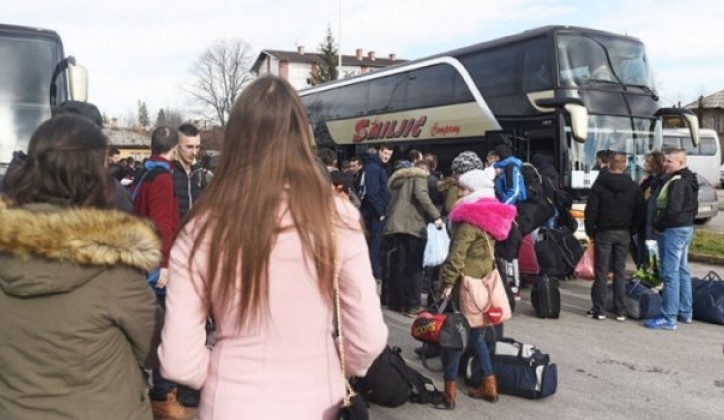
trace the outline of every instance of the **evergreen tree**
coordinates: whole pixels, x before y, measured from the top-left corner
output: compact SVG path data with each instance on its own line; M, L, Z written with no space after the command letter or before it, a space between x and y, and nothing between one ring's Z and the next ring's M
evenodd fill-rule
M138 103L138 122L140 127L143 128L148 127L150 124L150 120L148 115L148 111L145 102L139 100Z
M338 79L339 72L338 65L339 57L338 49L333 37L332 32L329 26L325 37L319 48L321 53L320 61L316 63L312 70L309 81L310 84L314 85Z
M156 119L156 122L155 126L158 127L165 125L166 125L166 117L163 108L161 108L158 112Z

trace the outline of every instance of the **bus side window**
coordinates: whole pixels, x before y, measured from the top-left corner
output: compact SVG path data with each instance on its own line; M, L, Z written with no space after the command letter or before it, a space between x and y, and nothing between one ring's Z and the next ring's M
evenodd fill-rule
M714 156L717 150L716 143L716 139L712 137L701 136L700 145L700 154L704 156Z

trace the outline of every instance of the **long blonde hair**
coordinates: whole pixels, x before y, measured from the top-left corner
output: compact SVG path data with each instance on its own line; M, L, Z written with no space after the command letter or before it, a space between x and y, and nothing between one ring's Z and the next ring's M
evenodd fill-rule
M304 254L313 261L322 295L331 303L335 255L334 224L338 219L329 182L324 176L312 150L309 124L301 101L289 83L277 77L263 77L252 83L234 104L226 126L220 160L212 181L190 212L184 224L197 219L197 233L189 260L189 265L202 242L209 243L209 264L206 271L206 299L204 303L207 310L213 305L218 310L225 312L231 309L237 294L237 278L240 273L240 297L237 325L239 329L256 324L269 313L269 268L270 254L280 231L286 228L295 229L300 237ZM285 205L293 220L293 226L279 226L281 205Z

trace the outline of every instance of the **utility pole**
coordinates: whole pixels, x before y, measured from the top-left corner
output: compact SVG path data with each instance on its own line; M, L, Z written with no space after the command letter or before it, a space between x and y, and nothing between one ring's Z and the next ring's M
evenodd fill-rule
M342 69L342 41L341 43L342 37L341 29L342 13L342 0L338 0L338 64L337 79L341 79Z

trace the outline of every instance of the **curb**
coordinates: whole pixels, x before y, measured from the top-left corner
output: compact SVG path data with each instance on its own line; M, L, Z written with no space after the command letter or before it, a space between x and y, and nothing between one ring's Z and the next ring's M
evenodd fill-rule
M704 254L690 253L689 252L688 259L691 261L708 264L717 265L724 265L724 256L717 256Z

